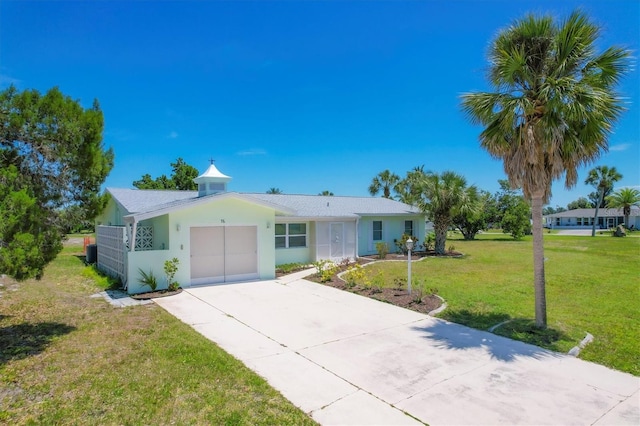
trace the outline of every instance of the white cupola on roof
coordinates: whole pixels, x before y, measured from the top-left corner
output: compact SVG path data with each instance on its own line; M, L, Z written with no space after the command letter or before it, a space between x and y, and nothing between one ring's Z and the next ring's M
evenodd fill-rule
M227 184L232 178L221 173L215 166L212 159L211 164L207 170L202 174L194 179L194 182L198 184L198 196L200 197L217 193L226 192L227 188Z

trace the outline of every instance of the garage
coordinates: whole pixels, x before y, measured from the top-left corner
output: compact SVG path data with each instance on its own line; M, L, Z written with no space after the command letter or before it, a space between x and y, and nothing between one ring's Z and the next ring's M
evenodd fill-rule
M259 278L257 248L257 226L206 226L206 227L190 227L190 269L192 285L245 281Z

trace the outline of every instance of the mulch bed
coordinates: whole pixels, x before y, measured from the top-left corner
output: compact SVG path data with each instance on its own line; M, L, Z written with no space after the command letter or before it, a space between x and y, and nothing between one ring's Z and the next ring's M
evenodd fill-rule
M130 297L136 300L149 300L149 299L165 297L181 293L183 288L179 288L178 290L172 291L167 290L167 289L131 295Z
M330 281L324 282L320 282L319 278L314 274L307 277L305 279L342 290L347 291L391 304L418 312L426 314L440 307L443 303L441 299L435 295L430 294L424 296L418 301L415 288L413 294L409 295L406 288L385 288L379 289L359 286L349 287L346 282L339 278L338 274L346 270L347 266L341 265L337 273L332 276ZM366 256L358 259L358 264L367 264L379 259L377 255L375 256ZM391 254L384 260L408 260L406 255L401 255ZM412 260L418 260L430 254L418 253L415 256L412 252ZM460 253L453 252L450 255L462 256Z

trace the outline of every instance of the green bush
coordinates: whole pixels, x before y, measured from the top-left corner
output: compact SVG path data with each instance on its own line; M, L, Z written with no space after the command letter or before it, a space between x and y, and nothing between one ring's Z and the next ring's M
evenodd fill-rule
M408 254L408 251L406 247L406 241L410 238L412 239L414 243L413 250L414 252L419 250L421 247L419 240L417 237L408 235L409 234L403 234L400 240L395 240L395 244L398 250L404 254Z
M313 264L316 269L316 275L321 282L327 282L331 280L333 276L337 272L338 268L334 263L328 260L325 259L314 262Z
M348 287L350 288L354 287L359 284L365 287L370 287L371 283L368 278L366 273L361 265L357 264L348 268L343 277Z
M164 266L164 271L167 278L167 286L170 291L176 291L180 286L178 282L174 282L174 277L178 270L179 261L180 260L174 257L173 259L165 261Z
M387 255L389 252L389 248L386 242L377 242L375 246L378 254L378 258L381 259L385 259Z
M151 289L151 291L155 291L157 287L157 279L154 275L152 270L147 274L145 271L140 268L139 269L140 277L139 282L145 286L149 286Z
M424 248L426 251L430 251L434 249L435 243L435 233L433 232L429 232L426 237L424 243Z

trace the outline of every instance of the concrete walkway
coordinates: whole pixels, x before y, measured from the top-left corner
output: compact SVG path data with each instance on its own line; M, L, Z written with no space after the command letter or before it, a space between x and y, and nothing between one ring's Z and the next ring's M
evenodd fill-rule
M640 378L598 365L430 317L363 297L299 279L300 275L280 280L212 286L189 289L176 296L159 299L155 302L239 359L263 377L286 397L321 424L373 424L402 425L427 423L431 425L474 424L640 425Z

